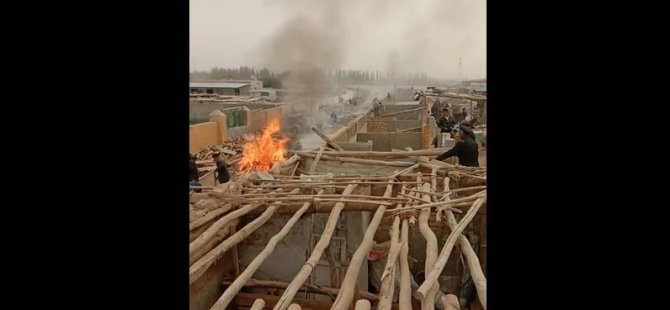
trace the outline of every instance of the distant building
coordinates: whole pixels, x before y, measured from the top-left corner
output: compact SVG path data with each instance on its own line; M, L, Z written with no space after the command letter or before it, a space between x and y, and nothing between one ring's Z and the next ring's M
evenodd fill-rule
M252 89L248 92L252 95L257 96L270 101L276 101L277 99L277 90L273 88L259 88L257 89Z
M247 82L238 83L232 82L190 82L190 94L208 94L231 95L249 95L250 86L251 84Z

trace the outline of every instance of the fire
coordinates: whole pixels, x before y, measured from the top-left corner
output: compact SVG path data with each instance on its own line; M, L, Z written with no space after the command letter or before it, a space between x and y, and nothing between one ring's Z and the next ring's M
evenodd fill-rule
M284 161L287 150L286 145L288 138L275 138L274 135L278 133L280 129L279 121L275 118L267 126L260 135L256 135L248 139L243 148L243 155L239 165L239 170L242 171L249 169L256 171L269 171L272 167L274 163Z

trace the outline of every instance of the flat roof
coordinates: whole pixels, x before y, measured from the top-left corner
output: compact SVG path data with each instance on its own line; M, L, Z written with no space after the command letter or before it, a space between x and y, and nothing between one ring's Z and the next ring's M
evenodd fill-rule
M222 82L218 83L214 82L189 82L190 88L239 88L250 85L250 83L238 83Z

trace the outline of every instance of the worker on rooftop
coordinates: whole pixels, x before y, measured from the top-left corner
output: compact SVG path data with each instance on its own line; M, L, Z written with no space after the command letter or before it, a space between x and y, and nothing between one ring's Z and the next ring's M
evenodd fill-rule
M219 182L218 183L222 184L227 183L230 179L230 175L227 166L227 164L223 158L221 157L219 152L215 152L212 156L215 161L216 165L215 176L215 180Z
M475 167L479 167L478 156L479 158L478 146L475 140L475 136L471 128L461 124L456 137L458 141L453 148L443 154L436 157L435 159L441 161L456 155L459 161L459 164L463 166Z
M189 160L190 167L189 178L189 185L192 186L202 186L199 182L199 175L197 169L196 163L197 157L191 154L190 153ZM193 190L198 193L202 191L202 189L198 188Z
M450 135L453 139L453 134L451 134L452 129L456 124L456 123L455 119L451 116L450 117L449 111L447 108L443 108L445 109L442 109L442 115L437 121L437 125L440 129L440 133L450 133ZM437 135L433 140L433 146L437 148L438 137Z

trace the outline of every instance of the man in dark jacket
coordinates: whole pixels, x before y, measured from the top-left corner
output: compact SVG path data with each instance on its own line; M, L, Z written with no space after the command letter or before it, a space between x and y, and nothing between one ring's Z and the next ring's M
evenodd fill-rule
M435 159L441 161L454 156L458 156L459 164L463 166L479 167L478 156L478 146L474 139L474 134L469 127L461 125L458 133L457 134L457 139L459 140L453 148L443 154L436 157Z
M450 133L453 127L456 123L455 119L451 116L449 115L449 111L447 108L443 108L445 109L442 109L442 115L437 122L437 126L441 129L440 133Z
M445 109L442 109L442 115L437 121L437 127L440 128L440 132L443 133L450 133L450 134L453 139L453 134L451 134L452 128L456 125L456 121L453 117L449 115L449 111L447 108L443 108ZM438 136L440 135L438 135L434 137L433 142L433 147L437 147L438 143Z
M221 184L227 183L230 179L230 175L225 161L221 156L220 158L220 153L217 152L212 155L217 167L215 171L215 179Z
M190 153L189 162L190 170L189 174L189 178L190 186L202 186L199 182L199 175L197 170L196 161L197 157L191 154ZM196 189L193 191L198 192L198 193L202 191L202 189Z

